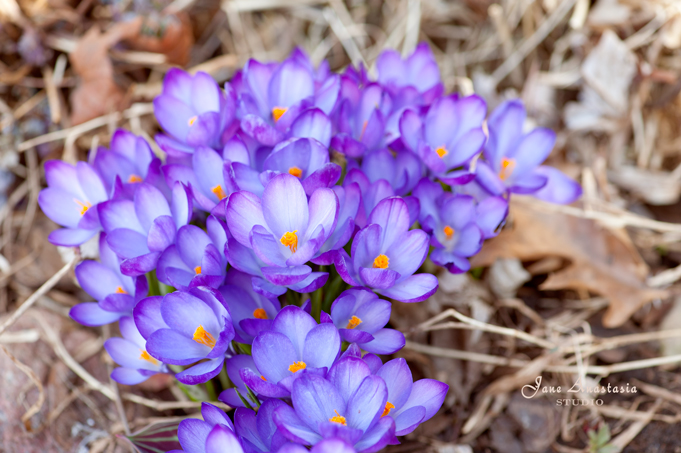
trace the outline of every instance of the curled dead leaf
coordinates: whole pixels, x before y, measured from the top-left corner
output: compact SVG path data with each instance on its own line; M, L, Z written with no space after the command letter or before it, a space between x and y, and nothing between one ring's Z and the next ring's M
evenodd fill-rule
M539 287L543 290L558 290L563 289L586 290L607 298L610 304L603 318L604 326L611 328L621 325L638 309L652 300L668 297L667 291L650 288L644 282L650 271L624 230L610 230L593 221L556 212L546 213L534 202L518 196L511 205L509 222L500 235L486 243L480 253L471 260L473 267L490 265L500 258L517 258L523 261L536 261L550 256L563 258L571 262L568 266L550 274L547 280Z

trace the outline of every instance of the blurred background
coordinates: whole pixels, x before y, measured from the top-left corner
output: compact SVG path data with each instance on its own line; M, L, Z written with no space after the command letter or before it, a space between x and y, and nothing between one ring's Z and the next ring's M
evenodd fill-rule
M475 258L473 273L456 276L440 272L440 292L421 304L394 304L392 326L406 333L409 345L397 355L408 359L415 378L430 377L446 381L451 388L443 410L389 452L608 452L681 451L681 374L675 365L681 362L681 267L681 136L681 1L675 0L165 0L0 0L0 325L75 253L49 244L46 236L56 227L37 208L37 196L44 183L42 165L47 159L85 160L89 150L108 143L114 128L125 127L151 141L158 129L150 102L160 92L163 76L172 65L209 73L222 84L250 58L280 61L298 46L317 64L326 59L334 70L362 64L374 75L376 58L384 48L393 48L408 56L420 41L428 43L438 60L446 90L484 96L491 110L506 98L523 98L532 123L557 130L558 142L548 162L583 183L584 197L575 207L550 206L516 197L506 229ZM170 426L199 407L169 379L153 379L116 396L108 376L113 364L101 346L112 331L78 326L68 318L69 307L90 298L76 286L72 271L37 299L37 303L0 336L0 452L129 452L116 404L120 405L133 429ZM520 390L540 376L542 386L562 386L562 392L524 399ZM638 390L598 395L578 391L596 384ZM82 247L81 255L91 258L94 248ZM159 440L147 451L165 451ZM566 392L580 378L576 393Z

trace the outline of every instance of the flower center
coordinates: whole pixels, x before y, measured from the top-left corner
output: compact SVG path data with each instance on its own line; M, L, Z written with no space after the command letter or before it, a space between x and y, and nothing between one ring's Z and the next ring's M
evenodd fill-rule
M80 206L80 212L81 216L85 214L88 210L88 209L92 207L91 203L86 201L85 202L81 202L80 200L74 198L73 200L76 204Z
M200 266L196 266L194 269L196 275L201 274L202 270L202 267Z
M212 349L215 346L216 342L215 338L208 332L204 329L202 325L199 325L195 331L193 335L193 340L199 343L207 346Z
M280 241L284 246L289 247L290 251L293 253L297 252L298 238L296 234L297 230L292 231L294 232L287 232L281 237Z
M299 167L293 166L289 168L288 173L298 178L301 178L302 176L302 171Z
M435 150L435 151L440 158L444 158L448 153L447 149L443 146L439 147Z
M345 426L347 425L346 418L340 415L337 410L333 410L336 414L337 415L329 419L330 422L337 423Z
M454 234L455 230L448 225L443 228L444 235L445 234L448 239L451 239Z
M133 174L131 175L130 175L127 181L129 183L138 183L143 181L143 180L140 176Z
M353 329L357 327L358 325L362 323L362 320L356 316L354 314L351 319L349 321L346 327L346 329Z
M141 353L139 358L148 362L152 364L153 365L157 365L159 364L158 360L157 360L153 357L145 350L141 350L140 349Z
M263 376L261 376L261 378L263 381L267 381L265 377Z
M499 178L503 181L510 177L516 165L516 160L504 157L501 162L501 169L499 172Z
M392 409L396 407L392 404L393 403L387 402L385 406L385 408L381 416L382 417L383 417L389 414Z
M287 112L288 108L284 107L274 107L272 110L272 115L275 122L278 122L281 117Z
M306 369L306 363L301 361L297 361L299 362L295 362L287 368L293 373L297 373L296 372L301 370Z
M373 268L377 268L384 269L388 268L389 264L389 259L386 255L382 254L380 254L374 259L373 264Z
M221 200L227 197L221 185L218 184L218 185L210 189L219 200Z
M260 319L268 319L268 317L266 311L262 308L258 308L254 310L253 315L255 318Z
M119 294L128 294L128 292L120 286L118 286L115 292Z
M197 121L198 117L196 115L189 118L188 123L189 126L191 127Z

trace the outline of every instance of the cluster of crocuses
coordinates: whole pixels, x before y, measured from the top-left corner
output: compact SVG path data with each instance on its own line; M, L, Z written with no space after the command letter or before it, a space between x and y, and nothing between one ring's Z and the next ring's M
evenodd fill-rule
M428 378L413 382L407 362L398 358L383 363L378 355L393 354L405 345L403 334L388 327L392 301L422 302L438 289L436 276L418 272L431 251L430 261L453 272L466 272L485 239L495 236L506 219L510 193L528 194L557 203L570 203L580 196L580 186L555 169L540 165L553 149L555 133L542 127L526 131L526 111L519 100L505 101L488 116L485 102L478 96L444 95L437 65L426 44L405 59L388 50L377 59L377 81L362 68L333 74L325 63L316 69L300 50L280 64L251 61L221 88L208 74L171 69L165 77L162 94L154 100L155 115L164 132L155 137L154 150L146 140L121 129L113 135L109 149L101 147L76 166L55 160L44 165L48 186L38 197L43 211L63 228L52 232L49 240L60 246L78 246L91 239L99 241L100 261L85 261L75 268L79 284L98 301L73 306L72 318L91 327L118 321L122 338L108 339L104 347L119 365L111 377L130 386L159 373L171 373L184 385L220 385L220 400L237 409L232 420L219 408L204 403L203 420L189 419L180 424L179 441L186 452L322 452L379 451L433 416L442 406L448 386Z

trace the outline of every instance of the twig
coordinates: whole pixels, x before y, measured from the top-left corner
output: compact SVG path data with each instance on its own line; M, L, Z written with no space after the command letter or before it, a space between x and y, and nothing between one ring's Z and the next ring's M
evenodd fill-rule
M123 399L160 411L179 409L187 409L200 408L202 403L201 401L159 401L146 398L130 393L122 394ZM232 408L220 402L212 402L210 403L224 410L229 410Z
M610 442L610 444L618 448L618 452L620 451L634 439L639 433L652 419L655 413L662 403L662 400L658 398L648 412L646 417L632 424L625 430Z
M0 349L2 349L21 371L28 376L38 389L39 395L37 400L24 414L21 419L28 431L33 431L29 422L31 417L40 411L45 399L45 395L43 386L33 370L28 366L24 364L20 361L3 346L0 344Z
M74 258L55 274L37 290L0 326L0 335L16 321L21 316L42 296L58 283L60 279L64 276L79 259L79 255L75 255Z

